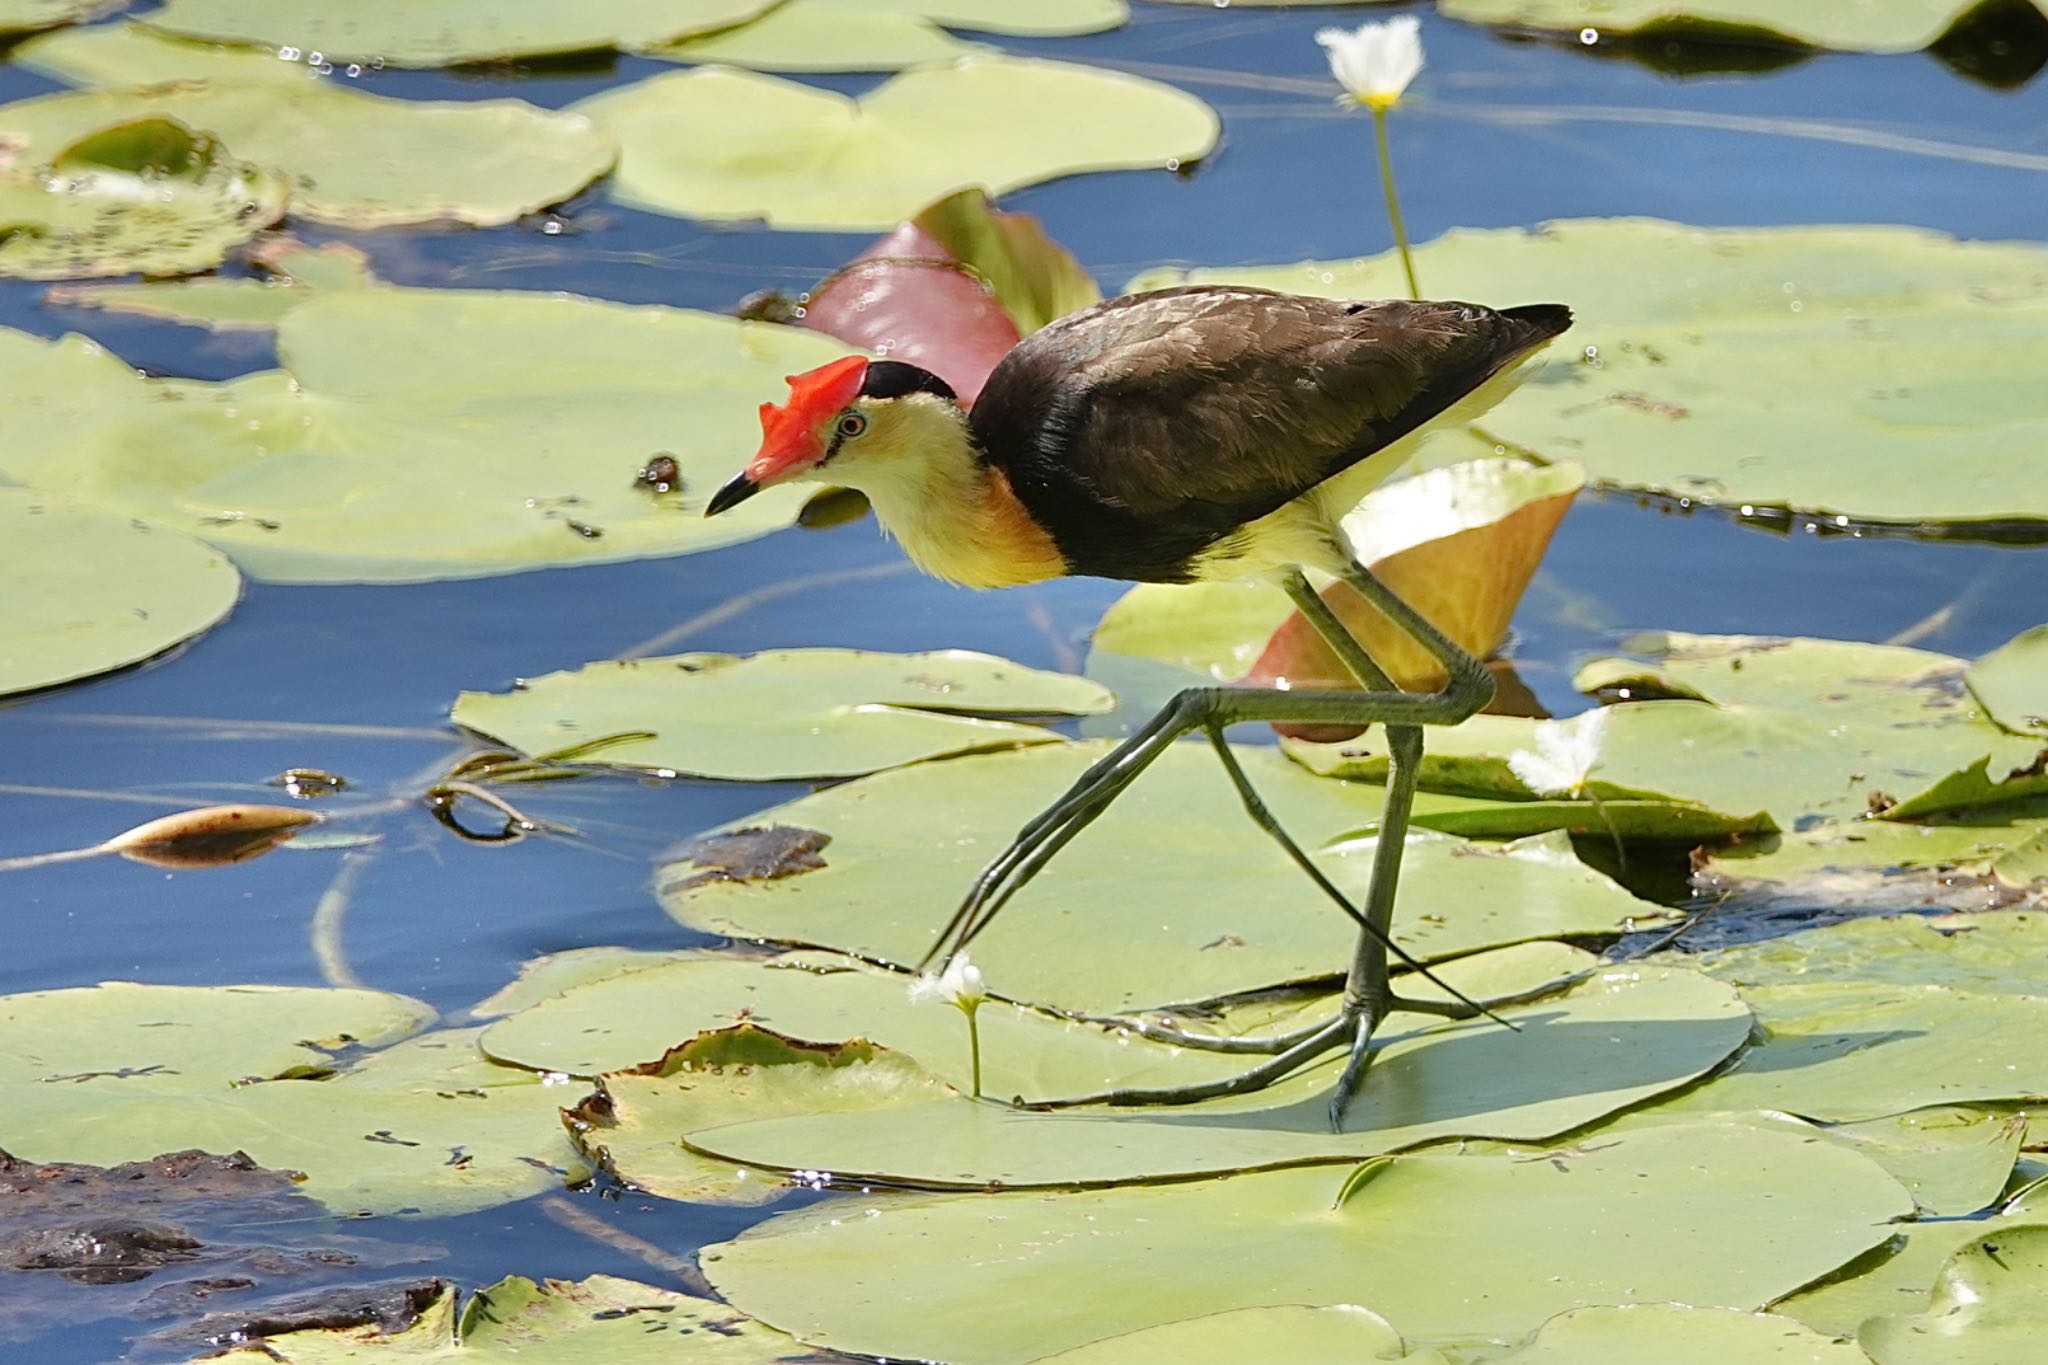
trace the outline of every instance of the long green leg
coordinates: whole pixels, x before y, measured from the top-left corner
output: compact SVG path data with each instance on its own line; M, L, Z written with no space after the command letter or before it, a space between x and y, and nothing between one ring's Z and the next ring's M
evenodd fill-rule
M1283 583L1306 617L1364 686L1359 691L1199 688L1183 691L1126 742L1087 770L1063 796L1022 830L1015 841L982 872L924 960L964 949L1047 861L1092 821L1176 739L1199 730L1210 735L1250 814L1362 925L1338 1017L1327 1025L1271 1039L1212 1039L1200 1044L1228 1051L1280 1051L1240 1076L1197 1086L1113 1092L1060 1103L1178 1103L1257 1089L1337 1046L1349 1046L1351 1056L1330 1107L1334 1127L1370 1065L1372 1030L1395 1007L1454 1017L1471 1017L1487 1009L1452 990L1457 1002L1407 1001L1393 996L1387 965L1388 952L1435 981L1421 964L1391 939L1392 908L1421 753L1423 724L1455 724L1482 708L1493 693L1491 675L1359 564L1343 576L1364 598L1420 643L1446 669L1447 684L1427 695L1399 691L1295 571ZM1391 757L1387 793L1370 885L1362 911L1352 908L1273 821L1220 740L1225 726L1248 722L1386 726Z

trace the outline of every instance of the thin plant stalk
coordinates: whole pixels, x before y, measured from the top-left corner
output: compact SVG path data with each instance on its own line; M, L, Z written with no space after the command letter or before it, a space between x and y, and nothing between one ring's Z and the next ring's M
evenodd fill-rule
M972 1098L979 1100L982 1095L981 1060L978 1030L978 1022L976 1010L965 1010L969 1034L971 1070L971 1086Z
M1398 199L1387 134L1387 109L1376 102L1368 106L1371 114L1380 173L1392 234L1400 254L1410 298L1417 299L1421 297Z

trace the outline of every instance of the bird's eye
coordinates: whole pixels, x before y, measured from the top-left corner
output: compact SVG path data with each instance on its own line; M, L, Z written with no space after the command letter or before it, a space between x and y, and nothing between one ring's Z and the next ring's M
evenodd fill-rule
M860 436L867 428L868 422L865 416L857 412L847 412L840 417L836 427L837 435L842 439L850 439Z

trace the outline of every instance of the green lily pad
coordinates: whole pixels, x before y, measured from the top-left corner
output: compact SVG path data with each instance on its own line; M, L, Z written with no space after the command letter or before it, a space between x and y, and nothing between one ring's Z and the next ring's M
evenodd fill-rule
M679 1143L679 1135L696 1128L753 1121L778 1115L879 1110L900 1113L947 1095L946 1087L904 1056L858 1040L827 1046L797 1044L750 1025L705 1034L675 1049L655 1064L602 1077L595 1094L566 1115L572 1138L591 1163L631 1187L668 1199L743 1206L767 1203L787 1193L792 1184L779 1173L701 1154Z
M790 524L797 496L773 489L716 520L701 517L702 502L753 444L752 404L789 374L841 354L840 344L793 329L665 308L638 308L556 295L363 288L318 295L284 317L277 344L285 367L217 384L148 380L81 338L52 342L0 329L0 366L10 378L0 397L0 475L94 506L162 521L225 548L250 574L275 581L411 581L690 552L744 540ZM684 491L659 495L634 486L634 473L658 452L672 454L683 473Z
M1454 231L1415 251L1416 269L1435 295L1506 303L1555 298L1574 307L1573 363L1554 362L1476 424L1488 438L1543 459L1572 458L1601 483L1723 505L1773 508L1881 522L2048 520L2048 480L2015 478L2012 451L2038 448L2048 436L2048 392L2007 370L2048 342L2048 249L2033 243L1963 243L1935 233L1892 227L1808 227L1720 230L1638 219L1553 222L1537 230ZM1145 274L1133 289L1188 282L1237 282L1357 299L1402 294L1400 261L1393 253L1364 260ZM1590 21L1576 4L1573 30ZM1933 460L1944 477L1925 478Z
M1997 1365L2024 1360L2036 1352L2048 1328L2048 1224L2036 1223L2006 1228L1974 1240L1953 1253L1937 1277L1926 1312L1875 1318L1861 1325L1856 1340L1878 1365Z
M1923 1215L1960 1216L1977 1213L1997 1200L2014 1168L2028 1126L2024 1115L2005 1111L1943 1106L1837 1126L1825 1130L1835 1140L1849 1142L1894 1175L1913 1195Z
M454 722L529 753L544 753L610 734L652 731L651 737L612 745L596 756L603 764L738 781L853 776L930 758L1059 741L1060 736L1041 727L998 720L996 716L1083 715L1109 710L1115 699L1097 683L963 650L904 655L837 649L764 651L747 657L701 653L594 664L525 681L509 694L464 692L453 705Z
M215 139L172 118L143 114L58 144L42 144L37 151L50 162L36 171L0 169L0 277L55 279L139 273L165 275L207 270L283 215L290 191L279 177L235 160ZM7 128L7 113L0 109L0 129Z
M1650 660L1598 659L1582 667L1573 679L1582 689L1661 698L1607 707L1586 735L1576 785L1604 803L1651 799L1730 814L1728 829L1789 829L1823 816L1833 837L1863 837L1848 821L1874 811L1897 820L1999 807L2048 788L2039 741L2002 732L1969 700L1960 660L1926 651L1825 640L1651 634L1628 642ZM1588 721L1550 722L1483 716L1434 736L1421 774L1424 786L1467 797L1525 799L1535 792L1514 770L1515 754L1540 755L1547 735L1577 734ZM1289 744L1289 752L1315 772L1383 782L1387 764L1380 740L1370 735L1335 745ZM1520 832L1530 826L1509 805L1447 804L1444 822L1425 810L1424 821L1464 833ZM1736 820L1732 813L1760 808L1769 818Z
M240 596L241 577L217 550L167 527L73 506L27 490L0 489L0 600L10 605L0 620L0 696L61 684L140 662L205 631L226 617Z
M1128 20L1124 0L1039 0L1028 7L996 0L787 0L745 26L652 49L650 55L694 63L714 63L772 71L802 72L887 71L987 52L987 45L954 38L946 28L1031 37L1078 35L1116 29Z
M2016 734L2048 739L2048 624L2028 630L1971 665L1966 676L1972 693L1996 723Z
M2028 1041L2035 1029L2048 1028L2048 989L2036 970L2048 924L2040 915L1977 916L1955 924L1910 917L1860 920L1696 958L1701 969L1740 987L1763 1032L1763 1042L1743 1054L1726 1072L1661 1107L1671 1113L1772 1109L1828 1121L1862 1120L1936 1105L2033 1100L2048 1094L2048 1063Z
M1856 1347L1816 1332L1794 1320L1774 1315L1669 1304L1638 1303L1626 1306L1601 1306L1576 1309L1549 1320L1528 1343L1507 1354L1488 1358L1504 1365L1635 1365L1654 1360L1661 1365L1771 1365L1868 1365L1868 1360Z
M646 1067L658 1070L671 1050L713 1031L749 1024L802 1044L833 1045L861 1039L909 1059L934 1076L964 1091L971 1082L966 1027L957 1011L909 1000L907 973L880 970L827 954L797 954L771 960L714 954L614 976L576 987L488 1027L481 1044L490 1057L531 1070L592 1077ZM1072 1022L1025 1006L990 1001L980 1012L985 1088L989 1094L1070 1095L1124 1083L1165 1084L1229 1075L1242 1066L1241 1058L1154 1046L1136 1047L1106 1028Z
M694 950L656 951L599 946L542 955L524 963L512 981L462 1012L465 1019L477 1021L503 1018L580 985L673 961L689 960L705 955Z
M1188 1186L888 1201L874 1217L851 1216L842 1202L774 1219L700 1255L714 1286L738 1307L809 1342L851 1352L985 1365L1029 1360L1096 1339L1235 1308L1321 1302L1361 1302L1412 1341L1518 1339L1561 1311L1597 1303L1685 1301L1699 1307L1754 1308L1877 1244L1911 1203L1891 1178L1856 1154L1759 1130L1712 1126L1631 1134L1597 1149L1564 1148L1539 1160L1511 1154L1403 1156L1384 1163L1337 1208L1340 1179L1330 1170L1285 1171ZM1058 1314L991 1313L999 1303L1061 1303ZM1107 1294L1101 1285L1140 1282L1145 1293Z
M9 1083L8 1150L27 1159L114 1163L187 1148L247 1152L263 1165L305 1172L304 1192L338 1213L454 1213L489 1207L563 1185L576 1161L558 1122L561 1105L578 1097L532 1072L494 1064L478 1054L475 1029L423 1033L343 1064L299 1039L330 1016L371 1011L363 1031L334 1036L326 1047L371 1043L425 1013L416 1003L366 992L108 986L107 1020L81 1032L75 1010L103 1008L80 991L3 998L11 1027L26 1016L41 1031L27 1044L13 1041L0 1066L22 1077ZM196 1030L201 1036L187 1041L178 1029Z
M0 0L0 36L14 35L89 20L108 10L107 0Z
M1872 0L1850 5L1787 6L1775 0L1442 0L1441 11L1450 19L1522 29L1576 34L1591 27L1604 37L1622 35L1649 37L1691 36L1720 41L1748 41L1859 52L1912 52L1931 46L1980 5L1980 0Z
M859 100L772 77L716 67L659 76L585 100L574 108L617 133L624 151L610 189L623 202L660 212L712 220L762 219L775 228L820 230L885 229L948 192L979 183L996 193L1083 171L1179 166L1208 154L1218 137L1218 116L1203 102L1168 86L1094 68L1029 59L994 56L917 68L897 76ZM722 134L709 140L692 132L714 122Z
M1817 1125L1777 1110L1714 1112L1714 1121L1751 1124L1841 1145L1875 1161L1911 1192L1922 1217L1959 1217L1977 1214L1996 1204L2012 1179L2027 1130L2027 1115L2006 1107L1939 1106L1867 1120ZM1627 1110L1584 1136L1588 1143L1611 1134L1670 1124L1700 1122L1703 1109L1676 1102Z
M332 1054L350 1046L381 1047L431 1022L434 1012L416 1000L377 992L257 986L175 987L111 981L98 986L0 996L0 1086L10 1095L10 1123L31 1112L54 1112L71 1097L136 1096L153 1099L226 1091L242 1080L270 1078L332 1066ZM54 1158L109 1163L75 1151L50 1154ZM168 1149L151 1147L142 1156ZM115 1135L93 1134L101 1142Z
M1333 975L1349 960L1356 929L1249 819L1207 745L1176 744L1015 897L974 948L992 991L1008 998L1101 1013L1217 997ZM1030 748L896 770L808 796L740 823L822 831L832 838L821 869L766 881L707 876L687 855L657 871L657 891L670 914L704 932L832 948L881 962L916 963L983 865L1110 746L1086 743ZM1669 911L1627 893L1552 840L1490 849L1445 836L1411 835L1394 935L1425 959L1559 935L1603 935L1665 921ZM1355 898L1366 889L1375 843L1352 833L1377 822L1381 792L1312 777L1266 749L1242 748L1236 754L1280 822L1308 849L1330 843L1316 858L1326 875Z
M1627 648L1653 661L1632 673L1625 660L1597 660L1585 666L1574 681L1585 690L1642 684L1655 689L1675 686L1765 727L1773 765L1783 773L1802 767L1800 749L1831 755L1836 792L1825 800L1817 787L1796 811L1774 810L1784 825L1795 815L1823 814L1838 820L1870 812L1898 820L2007 802L2048 790L2041 742L2005 733L1977 707L1966 688L1964 661L1927 651L1838 641L1655 633L1632 638ZM1809 734L1803 743L1793 731L1803 727Z
M146 117L171 118L216 136L241 157L290 182L295 217L352 228L454 223L494 227L570 197L610 169L619 151L611 135L581 115L544 110L517 100L427 102L386 98L336 84L273 56L167 40L134 23L54 33L26 44L16 58L53 76L102 88L49 95L0 107L0 130L26 139L31 158L106 125Z
M2048 802L2038 797L2008 806L1982 808L1951 823L1922 825L1891 821L1826 822L1810 829L1705 850L1695 869L1695 883L1707 889L1731 894L1752 905L1762 901L1897 910L1937 907L1972 910L2027 906L2045 909L2041 880L2048 877Z
M1990 1216L1970 1219L1944 1219L1900 1222L1885 1246L1773 1305L1773 1310L1835 1337L1853 1337L1861 1324L1881 1315L1914 1314L1926 1309L1934 1283L1951 1256L1977 1239L2048 1220L2048 1202L2037 1187L2022 1191Z
M177 322L218 331L273 331L285 313L322 291L366 287L376 283L364 254L347 244L333 243L316 248L290 242L275 248L260 248L251 254L251 262L269 278L261 279L211 277L131 283L51 286L44 298L50 306L87 308Z
M567 7L549 0L477 0L424 7L405 0L355 0L342 12L317 0L171 0L148 18L151 26L191 39L306 52L308 61L382 63L395 66L430 67L657 45L742 24L770 9L775 0L587 0Z
M1658 701L1607 707L1587 751L1590 761L1571 790L1539 795L1512 768L1516 756L1540 754L1544 736L1581 723L1483 715L1429 736L1420 778L1425 787L1454 799L1418 802L1417 823L1475 837L1513 837L1532 830L1565 829L1572 832L1645 839L1709 837L1739 831L1770 831L1790 822L1811 803L1853 801L1847 778L1824 767L1807 728L1786 717L1682 701ZM1373 733L1327 746L1288 739L1285 751L1312 772L1354 781L1384 783L1388 767L1383 738Z
M475 1292L457 1315L457 1291L450 1285L405 1330L387 1334L373 1326L283 1332L212 1359L249 1365L281 1361L289 1365L324 1365L390 1359L411 1362L502 1361L516 1359L524 1365L667 1365L681 1357L706 1365L771 1365L803 1359L803 1348L791 1339L710 1300L607 1275L595 1275L580 1281L509 1277Z
M1437 1353L1407 1354L1399 1334L1376 1314L1353 1304L1314 1307L1298 1305L1244 1308L1204 1315L1121 1334L1039 1359L1034 1365L1238 1365L1249 1360L1322 1361L1402 1361L1417 1365L1443 1359Z
M1963 991L2038 995L2048 999L2048 981L2034 968L2048 956L2048 917L2024 912L1938 917L1911 915L1861 918L1796 934L1764 939L1687 959L1742 988L1849 981L1906 985L1929 984Z
M1556 832L1607 840L1693 843L1775 828L1767 812L1733 815L1669 798L1640 800L1611 799L1593 800L1543 799L1504 801L1424 791L1417 794L1410 818L1414 826L1473 839L1515 839Z
M1084 1109L1033 1113L955 1099L916 1109L833 1109L684 1129L684 1143L695 1152L772 1170L831 1170L837 1179L934 1188L1057 1188L1165 1179L1367 1157L1454 1137L1536 1141L1555 1137L1700 1076L1727 1058L1748 1037L1749 1015L1732 991L1689 972L1639 969L1605 974L1546 1001L1503 1010L1520 1032L1486 1021L1422 1023L1399 1015L1381 1030L1383 1045L1340 1133L1330 1132L1327 1101L1344 1056L1334 1055L1271 1087L1245 1096L1168 1109ZM1553 955L1532 945L1450 964L1445 978L1482 997L1495 980L1541 983ZM1308 1023L1334 1014L1334 995L1299 1012ZM996 1044L983 1038L984 1067L998 1056ZM1224 1073L1247 1066L1239 1056Z

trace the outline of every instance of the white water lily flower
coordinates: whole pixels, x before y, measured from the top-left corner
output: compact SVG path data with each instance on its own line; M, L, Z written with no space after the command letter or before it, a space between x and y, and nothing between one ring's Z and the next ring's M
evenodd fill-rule
M942 972L921 974L909 985L909 997L914 1002L940 1000L971 1014L987 998L981 970L971 963L968 954L962 953L948 960Z
M1363 24L1354 31L1328 27L1315 33L1315 40L1326 49L1331 70L1352 100L1380 112L1393 107L1424 65L1419 19L1412 15Z
M1599 755L1609 711L1605 708L1596 708L1568 721L1542 721L1535 728L1536 751L1518 750L1508 756L1508 765L1514 776L1535 793L1552 796L1576 796L1581 792Z

